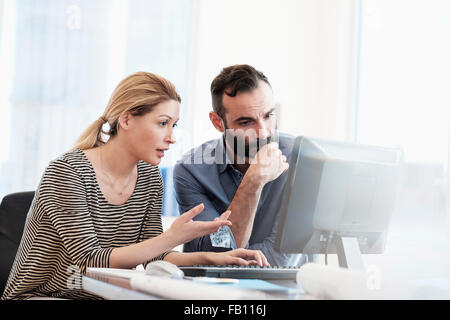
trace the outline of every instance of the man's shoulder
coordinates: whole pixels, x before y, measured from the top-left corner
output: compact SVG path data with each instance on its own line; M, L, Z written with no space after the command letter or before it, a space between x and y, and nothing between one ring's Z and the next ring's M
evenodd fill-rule
M287 156L290 155L290 154L292 151L296 136L286 133L281 133L280 131L278 139L279 147L283 154Z

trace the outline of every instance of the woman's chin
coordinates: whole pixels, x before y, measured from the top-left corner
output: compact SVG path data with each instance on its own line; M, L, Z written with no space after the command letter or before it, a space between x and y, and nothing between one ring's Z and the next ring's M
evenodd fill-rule
M145 162L149 163L151 165L158 166L160 163L161 162L161 158L157 157L149 157L145 159L141 159Z

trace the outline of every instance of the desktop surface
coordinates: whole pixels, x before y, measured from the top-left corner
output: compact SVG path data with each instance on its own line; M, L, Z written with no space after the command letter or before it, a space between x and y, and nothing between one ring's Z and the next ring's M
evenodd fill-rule
M106 299L117 300L130 300L128 299L139 300L145 299L147 300L164 299L162 297L137 290L132 287L130 279L123 277L111 275L105 275L104 273L88 271L86 275L83 278L82 284L83 290L97 295ZM291 290L279 291L268 291L248 290L259 294L260 299L289 300L305 300L317 299L314 297L305 293L302 289L298 287L295 280L265 280L267 283L284 287ZM185 300L189 300L191 299L188 295ZM252 279L244 279L248 281Z

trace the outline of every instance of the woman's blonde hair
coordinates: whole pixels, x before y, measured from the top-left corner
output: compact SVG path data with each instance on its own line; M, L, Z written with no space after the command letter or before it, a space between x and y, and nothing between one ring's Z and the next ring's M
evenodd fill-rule
M106 134L111 138L117 134L119 127L119 117L128 112L134 116L141 116L151 111L158 104L169 100L182 101L174 86L171 82L155 74L144 72L138 72L129 76L120 82L113 92L104 113L86 129L76 142L74 148L78 148L83 150L97 147L106 143L101 134ZM110 129L106 132L102 130L103 125L108 122Z

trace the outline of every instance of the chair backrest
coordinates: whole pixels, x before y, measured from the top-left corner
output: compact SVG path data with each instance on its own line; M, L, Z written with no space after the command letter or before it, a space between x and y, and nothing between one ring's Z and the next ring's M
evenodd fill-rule
M3 292L13 263L22 237L25 221L35 193L33 190L28 192L20 192L7 195L2 199L0 206L0 250L1 254L0 265L0 297Z

